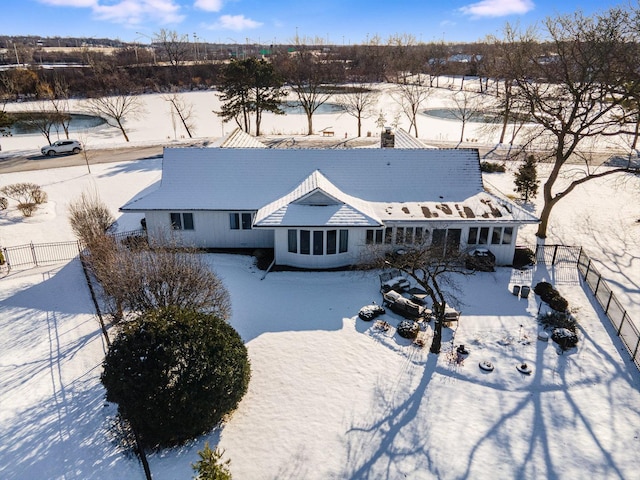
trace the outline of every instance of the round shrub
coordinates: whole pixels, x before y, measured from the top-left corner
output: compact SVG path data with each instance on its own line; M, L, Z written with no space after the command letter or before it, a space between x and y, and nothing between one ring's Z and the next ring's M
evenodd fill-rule
M410 339L414 339L416 338L420 328L418 323L414 321L410 320L403 320L398 324L397 331L400 336L404 338Z
M553 286L550 283L546 282L540 282L534 286L534 292L542 298L544 299L544 297L548 296L551 292L555 290Z
M507 170L506 169L505 165L500 163L486 161L482 161L480 165L481 166L481 170L482 172L491 173L503 173Z
M175 446L209 431L221 422L226 414L234 410L246 392L250 376L250 366L245 345L237 332L227 323L213 315L174 307L144 312L139 318L125 324L107 353L101 378L107 392L107 400L118 404L119 412L136 430L143 445L150 448Z
M562 312L566 311L568 307L568 303L566 299L560 295L558 291L548 282L539 282L534 288L535 293L540 296L541 300L548 304L552 309L557 311Z
M374 304L364 306L360 309L358 314L359 318L363 320L368 321L372 320L381 315L385 313L384 308L379 305Z
M521 248L516 247L512 264L515 269L521 269L527 266L535 264L536 260L535 252L530 248L527 247Z
M572 348L576 346L578 342L578 337L576 333L568 329L564 328L557 328L553 330L552 336L552 340L558 344L562 350L567 350Z

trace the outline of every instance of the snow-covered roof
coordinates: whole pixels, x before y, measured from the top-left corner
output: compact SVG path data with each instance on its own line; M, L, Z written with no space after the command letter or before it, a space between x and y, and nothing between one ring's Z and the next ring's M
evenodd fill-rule
M122 211L181 210L235 210L260 211L257 221L272 222L279 216L281 222L298 221L297 211L303 208L295 201L316 189L336 199L337 203L313 212L330 221L371 223L423 219L449 221L475 219L481 220L535 222L535 217L517 206L484 191L477 149L275 149L165 148L162 179L157 189L124 205Z
M268 147L253 136L247 133L238 127L228 134L220 139L218 142L215 142L208 146L208 148L259 148L263 149Z

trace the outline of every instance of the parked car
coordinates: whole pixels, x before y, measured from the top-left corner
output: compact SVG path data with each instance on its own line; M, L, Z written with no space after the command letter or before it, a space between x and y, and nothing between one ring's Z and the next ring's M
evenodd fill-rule
M66 153L70 153L77 154L82 150L82 146L79 141L75 140L58 140L52 144L41 148L41 154L48 156L54 156L58 154Z

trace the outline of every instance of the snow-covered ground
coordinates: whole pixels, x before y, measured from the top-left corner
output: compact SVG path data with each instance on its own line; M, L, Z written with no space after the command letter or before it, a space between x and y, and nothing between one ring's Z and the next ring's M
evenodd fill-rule
M594 478L634 478L640 458L640 376L594 300L586 294L575 271L551 272L540 266L523 275L506 268L459 279L461 321L447 332L443 352L438 358L400 338L392 328L385 332L357 318L358 308L381 299L375 272L273 272L265 277L246 256L210 255L210 262L229 288L234 306L231 322L247 343L253 372L248 394L223 428L186 446L149 456L154 479L189 479L199 451L207 440L225 450L235 479L452 478L582 478L588 471ZM53 478L144 479L138 460L124 456L111 440L110 425L116 409L106 403L99 378L105 347L79 262L15 271L0 279L0 479ZM549 242L585 245L636 319L640 320L639 223L638 180L610 178L584 184L559 203L552 217ZM0 245L74 239L66 218L68 202L85 190L95 190L113 210L161 178L161 160L93 165L91 175L82 167L2 174L0 186L24 180L40 184L50 196L48 204L27 220L11 209L0 214ZM532 284L553 276L581 322L579 348L561 356L551 342L537 341L536 298L519 299L510 293L513 284ZM146 117L130 124L134 143L175 141L168 108L159 97L149 95ZM217 108L212 91L188 94L198 109L199 136L220 137L223 128L210 110ZM419 127L421 138L458 140L457 123L425 117ZM303 134L307 122L301 115L265 120L264 133ZM348 116L318 115L315 129L331 126L339 137L355 131L355 120ZM1 138L3 154L35 150L43 142L37 136ZM513 165L508 173L484 175L488 186L512 194ZM115 129L102 128L90 141L119 147L123 143ZM455 363L451 345L465 344L472 352L462 364ZM138 228L140 216L128 215L118 218L120 230ZM487 374L477 367L481 360L492 361L496 370ZM524 360L534 371L528 376L520 374L515 367ZM533 228L523 231L520 243L534 243ZM434 105L446 100L444 89L432 98ZM384 318L394 327L399 318L389 312ZM373 117L363 130L377 131ZM423 333L429 344L431 325Z

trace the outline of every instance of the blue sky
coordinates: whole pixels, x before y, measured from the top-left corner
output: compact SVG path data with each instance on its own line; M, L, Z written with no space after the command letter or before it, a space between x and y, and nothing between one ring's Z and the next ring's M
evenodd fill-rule
M607 0L398 0L101 0L4 0L2 7L2 34L112 38L127 41L149 42L148 38L163 28L213 43L291 43L297 35L302 39L319 39L332 44L362 43L377 36L384 42L391 36L411 35L418 41L474 42L490 34L499 34L506 22L527 27L549 16L575 12L579 9L588 14L622 3Z

